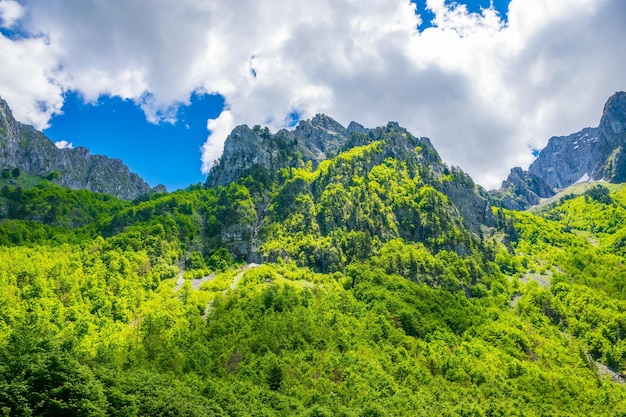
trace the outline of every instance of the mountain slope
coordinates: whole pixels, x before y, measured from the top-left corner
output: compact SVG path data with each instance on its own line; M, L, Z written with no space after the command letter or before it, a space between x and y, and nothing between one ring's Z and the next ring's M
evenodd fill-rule
M622 383L626 354L623 230L626 219L625 188L562 200L540 213L497 211L497 227L479 252L456 253L402 237L375 243L394 231L390 223L377 225L370 239L352 240L345 246L357 252L371 246L367 256L329 273L317 273L306 267L307 257L325 249L325 242L314 239L301 248L256 268L234 265L216 244L224 231L211 218L247 220L255 214L252 196L260 185L249 181L216 188L183 190L136 203L113 201L101 208L102 217L83 228L35 229L52 218L30 221L4 219L0 226L0 407L7 415L174 415L283 416L378 415L615 415L626 406L626 392ZM337 234L352 221L346 200L327 193L378 156L384 145L376 141L331 158L306 179L288 178L284 188L324 189L328 195L319 226ZM377 211L391 213L402 197L418 195L399 160L386 160L369 171L381 188L407 187L378 197L366 193L375 181L354 182L346 192L362 192ZM306 193L292 201L287 193L273 201L269 215L277 232L299 242L308 231ZM444 197L423 186L433 198L420 210L433 228L455 210ZM47 200L24 194L26 211ZM21 227L33 231L18 243L8 241ZM86 191L64 190L63 200ZM463 227L455 219L445 228ZM194 290L195 277L205 283ZM367 230L357 221L353 230Z
M97 155L91 155L85 147L78 147L74 149L59 149L42 133L30 126L21 124L15 120L9 107L5 101L0 98L0 167L13 169L18 168L23 171L42 177L48 176L59 184L72 189L83 189L110 194L125 199L132 199L150 194L153 190L138 175L130 172L129 168L118 159L111 159L105 156ZM163 187L159 185L158 190L163 191Z
M304 121L292 132L282 130L273 135L261 128L236 127L226 141L222 158L209 175L206 185L213 187L234 181L247 185L252 192L248 203L252 210L244 223L222 219L224 230L221 239L237 256L257 261L285 256L293 258L301 245L314 241L325 241L325 250L304 256L322 270L335 269L351 261L352 257L345 254L350 242L338 243L347 236L368 240L375 239L382 243L398 237L460 252L471 250L478 240L477 235L482 227L495 224L483 190L476 186L469 176L456 167L447 168L427 138L416 138L396 123L368 130L353 122L347 129L327 116L319 115L309 121ZM281 241L281 236L288 240L298 233L303 234L296 242ZM367 249L356 259L365 259L369 253ZM432 210L425 212L427 205Z
M597 128L587 128L565 137L553 137L529 168L529 172L543 179L554 188L564 188L580 180L598 180L602 179L612 182L624 182L626 178L626 165L623 154L626 143L626 92L618 92L608 99L605 105L600 123Z
M626 155L624 154L626 145L626 92L617 92L606 101L599 126L595 128L586 128L570 135L550 138L545 148L541 150L535 161L530 165L528 171L524 171L519 168L513 168L507 180L503 182L501 189L490 192L494 203L510 209L525 209L538 203L540 198L548 198L556 195L556 190L563 189L578 182L596 181L603 180L615 183L626 182Z
M45 181L27 190L7 184L0 197L0 411L5 415L170 416L402 416L460 415L479 416L572 415L621 416L626 408L626 186L592 187L581 196L567 195L532 213L491 208L470 177L457 168L444 165L428 140L415 137L394 123L371 130L353 124L346 130L321 115L307 136L272 135L264 129L239 127L235 132L247 136L259 157L246 153L247 146L226 145L224 159L215 167L224 185L198 186L128 202L104 194L70 190ZM542 192L542 183L518 171L518 183Z

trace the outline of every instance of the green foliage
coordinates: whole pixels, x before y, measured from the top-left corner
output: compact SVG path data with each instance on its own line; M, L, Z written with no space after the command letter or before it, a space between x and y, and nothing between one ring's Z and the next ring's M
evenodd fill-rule
M608 188L601 185L597 185L592 188L586 191L585 191L584 195L598 202L605 204L609 204L612 202L610 197Z
M473 190L474 182L456 167L434 170L427 162L438 158L427 146L389 126L380 131L380 140L356 133L353 147L316 167L295 164L274 174L255 168L239 181L213 190L197 186L128 203L102 194L67 190L45 181L29 187L7 181L0 200L0 415L171 416L214 416L557 415L619 415L626 407L626 392L620 381L626 371L626 186L612 192L592 187L585 195L564 199L535 213L495 210L496 227L470 230L442 189L448 183ZM402 161L393 157L395 148L408 146L418 152ZM273 144L279 154L294 144L279 142ZM243 263L247 256L264 260L261 265Z
M61 174L57 171L52 171L46 175L45 178L46 179L50 181L56 180L60 178Z

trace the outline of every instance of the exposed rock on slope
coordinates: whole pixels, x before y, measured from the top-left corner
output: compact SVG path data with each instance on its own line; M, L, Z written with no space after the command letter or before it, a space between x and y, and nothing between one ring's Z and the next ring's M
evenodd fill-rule
M238 179L251 169L262 168L272 172L284 167L293 166L299 162L306 162L311 161L315 167L326 158L336 155L347 143L350 131L326 115L317 115L311 120L301 121L294 131L280 130L275 134L271 134L268 129L257 126L250 128L246 125L237 126L226 139L222 156L216 165L212 168L207 180L207 185L212 186L226 185ZM358 129L359 125L354 124L351 129Z
M489 192L494 204L509 209L520 210L524 210L531 206L539 203L541 198L548 198L554 196L556 192L548 183L541 178L518 167L514 167L511 171L506 181L504 181L500 190Z
M347 128L325 115L317 115L311 120L301 121L293 131L281 130L272 135L267 128L242 126L237 126L226 139L222 156L210 173L207 180L207 186L213 187L228 184L248 175L270 177L282 168L293 167L301 167L309 163L315 168L323 161L331 158L346 150L381 140L384 144L381 153L371 164L380 164L387 158L394 158L409 165L422 165L432 178L431 183L451 200L461 214L466 224L473 230L477 230L480 224L491 224L493 220L491 211L483 190L476 186L469 176L457 168L449 169L441 160L428 138L415 138L405 129L394 122L370 130L352 121Z
M153 190L137 174L130 172L129 168L119 159L113 159L99 155L91 155L85 147L78 147L74 149L58 149L51 140L31 126L22 124L15 120L7 103L0 98L0 167L19 168L23 171L43 177L53 172L59 172L58 178L53 181L72 189L83 189L110 194L125 199L132 199L149 194L154 191L165 191L164 186L159 186Z
M490 193L497 203L511 209L523 209L538 203L538 197L552 197L555 193L555 189L563 189L577 182L593 180L604 180L617 183L626 181L626 92L618 92L609 98L605 106L599 126L595 128L587 128L567 136L552 137L526 172L517 167L513 169L501 189Z
M551 138L536 160L529 166L529 172L543 179L553 187L561 189L581 180L605 180L613 182L623 182L626 178L626 162L624 156L624 146L626 142L626 92L618 92L608 99L598 128L587 128L568 136Z

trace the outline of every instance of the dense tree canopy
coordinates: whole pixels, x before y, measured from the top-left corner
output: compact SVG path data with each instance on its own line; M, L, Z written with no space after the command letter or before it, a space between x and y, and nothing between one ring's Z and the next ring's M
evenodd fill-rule
M471 190L475 184L456 167L436 173L418 159L401 161L385 150L396 140L389 138L352 148L315 168L304 165L270 174L259 169L229 186L206 189L200 186L131 202L96 193L66 190L45 180L29 187L7 182L0 196L0 415L157 416L253 416L538 415L625 415L626 323L626 187L593 188L579 196L571 195L531 213L494 209L495 227L470 228L444 190L452 182Z

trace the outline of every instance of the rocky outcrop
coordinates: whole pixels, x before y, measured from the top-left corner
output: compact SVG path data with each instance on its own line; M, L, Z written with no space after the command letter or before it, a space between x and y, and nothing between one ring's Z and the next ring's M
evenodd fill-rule
M626 162L623 149L626 144L626 92L618 92L608 99L599 126L595 128L586 128L569 136L553 137L530 166L528 171L538 177L543 179L554 188L561 189L580 181L595 180L605 180L613 182L621 182L625 180Z
M222 156L209 174L206 185L210 187L222 186L250 175L262 181L283 168L302 166L310 162L314 168L320 163L356 146L365 145L381 139L384 143L381 153L371 161L372 166L383 163L386 158L395 158L404 162L426 180L445 194L456 207L469 228L476 231L483 224L493 225L493 216L484 190L474 184L470 177L458 168L452 168L452 180L442 180L446 172L451 172L442 161L428 138L416 138L395 122L390 122L384 126L368 129L355 122L351 122L347 129L327 115L316 115L313 119L301 121L293 131L282 130L272 135L268 129L257 126L251 128L245 125L237 126L226 139Z
M18 168L23 171L42 177L49 176L55 182L63 186L73 189L83 189L110 194L123 199L133 199L147 195L153 192L165 192L164 186L158 186L153 189L136 174L131 172L127 166L119 159L113 159L100 155L91 155L85 147L78 147L74 149L58 149L51 140L31 126L22 124L15 120L8 105L4 100L0 99L0 167Z
M258 125L251 128L246 125L242 125L235 127L224 143L224 149L221 157L211 170L207 179L207 186L211 187L229 184L254 169L261 169L273 173L282 168L309 162L315 167L322 161L339 153L348 140L349 131L330 117L323 115L316 115L313 119L300 122L294 131L281 130L272 135L267 128L262 128Z
M618 92L609 98L604 107L603 114L598 127L593 128L589 127L570 135L550 138L546 147L542 149L537 158L530 166L527 172L519 168L513 168L507 180L503 182L502 188L489 193L492 203L509 209L522 210L538 203L539 199L553 196L558 189L563 189L578 182L582 182L604 180L617 183L626 181L626 92Z
M511 170L507 180L503 181L501 189L492 191L489 194L494 205L503 207L514 210L524 210L539 203L541 198L548 198L553 196L557 193L548 183L541 178L517 167Z
M538 157L530 166L528 172L542 179L555 188L562 189L576 182L602 178L602 167L606 159L607 147L603 141L597 128L586 128L579 132L566 136L551 138L546 146L540 153Z

